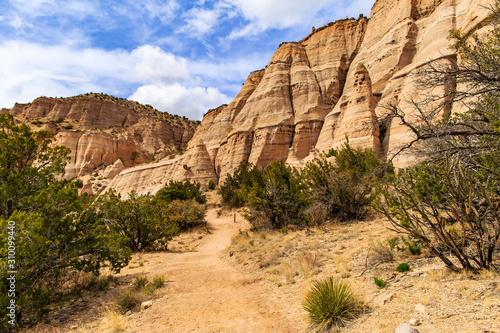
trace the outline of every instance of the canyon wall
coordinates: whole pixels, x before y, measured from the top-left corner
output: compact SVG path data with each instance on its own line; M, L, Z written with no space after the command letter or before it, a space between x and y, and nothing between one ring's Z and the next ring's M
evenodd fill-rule
M11 109L1 109L1 113L10 112L17 122L23 122L29 125L35 130L43 129L52 131L55 135L54 145L65 145L71 149L70 160L66 167L65 177L69 179L77 177L89 182L86 186L86 192L97 193L108 181L125 168L162 158L185 150L198 124L195 122L155 110L152 107L102 94L88 94L67 98L53 98L41 97L29 104L17 104Z
M344 19L313 30L310 35L298 42L281 43L265 69L251 72L239 93L230 103L207 112L199 126L174 126L157 113L145 110L151 117L137 116L137 110L125 110L122 104L91 105L85 100L75 101L40 99L29 105L18 105L11 111L25 117L25 121L36 118L45 119L45 127L53 129L55 120L64 119L62 124L82 130L58 131L57 143L69 146L72 150L72 161L67 171L70 176L79 176L101 164L108 165L102 177L110 179L108 187L126 195L131 189L143 193L157 191L171 180L192 180L207 185L210 180L220 183L243 162L249 162L261 168L276 160L284 160L291 164L299 165L318 152L340 147L348 139L352 147L371 148L384 158L391 158L401 147L412 139L411 134L397 121L377 123L390 105L399 107L412 116L408 101L416 95L415 75L419 69L431 62L455 60L456 56L450 48L449 31L454 28L466 33L479 28L489 13L485 6L494 0L377 0L372 7L370 18ZM400 155L393 161L398 168L410 165L416 160L412 155ZM162 160L130 167L153 158ZM138 150L140 154L133 163L131 153ZM183 155L171 153L185 148ZM118 156L125 157L124 161L117 161Z
M347 137L352 147L372 148L385 158L390 158L406 143L412 139L411 134L398 122L379 124L377 119L386 112L389 104L409 110L407 102L415 95L415 74L419 68L431 62L457 58L449 46L451 42L448 38L451 28L469 32L477 28L489 13L484 6L493 1L485 0L377 0L372 8L370 18L344 19L312 31L310 35L299 42L282 43L277 50L265 69L251 73L240 92L231 103L208 112L188 145L186 156L124 171L111 182L110 186L122 193L139 188L141 192L154 191L171 179L179 180L190 179L206 185L210 179L220 183L244 161L262 167L276 160L285 160L293 165L312 157L314 153L340 147ZM416 162L411 155L402 155L393 160L397 167L404 167ZM199 156L199 171L191 166L194 154ZM180 166L190 167L190 172Z

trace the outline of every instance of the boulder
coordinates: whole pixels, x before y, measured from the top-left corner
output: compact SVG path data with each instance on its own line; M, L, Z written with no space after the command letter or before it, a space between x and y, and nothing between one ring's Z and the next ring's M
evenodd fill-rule
M396 328L395 333L418 333L420 332L416 329L412 327L408 324L402 324Z

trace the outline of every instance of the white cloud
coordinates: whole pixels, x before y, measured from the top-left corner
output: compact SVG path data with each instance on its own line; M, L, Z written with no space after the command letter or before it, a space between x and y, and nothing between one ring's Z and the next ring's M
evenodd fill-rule
M217 89L210 86L219 65L190 63L185 59L163 51L159 48L148 45L139 47L131 52L120 50L108 51L95 48L79 49L69 45L47 46L28 42L8 41L0 44L0 107L12 107L15 102L27 103L40 96L71 96L88 92L102 92L115 95L124 96L131 94L130 98L140 102L150 104L160 110L187 116L192 119L200 119L207 110L228 102L229 98ZM190 67L194 68L194 73L190 75ZM235 66L231 71L237 71Z
M181 8L180 4L175 0L164 1L152 0L145 1L144 0L140 2L148 12L150 17L158 17L161 21L166 22L175 16Z
M233 30L228 38L233 39L257 35L268 29L276 28L281 29L289 28L297 26L309 26L321 24L325 24L338 18L351 17L356 17L363 12L368 15L366 9L370 9L374 0L357 0L353 1L337 0L318 0L314 1L294 0L231 0L232 3L239 8L241 15L249 21L247 25Z
M138 48L132 52L132 56L136 62L135 66L136 76L146 84L141 86L128 98L146 104L150 104L160 110L175 114L184 115L192 119L200 119L207 110L228 102L229 98L217 89L210 87L205 87L207 78L211 77L210 64L201 65L194 63L190 63L184 58L177 57L170 53L166 53L158 47L147 45ZM195 76L190 74L191 67L195 69Z
M162 86L154 85L145 85L138 88L129 98L144 104L150 104L161 110L167 111L172 114L184 115L191 119L201 119L204 113L210 109L229 102L230 99L225 95L221 93L218 89L210 87L188 87L176 84Z
M133 64L130 55L123 51L106 51L98 49L92 49L78 50L66 45L47 46L26 42L8 41L0 44L0 90L1 107L10 107L16 102L28 102L41 95L52 96L72 95L92 91L106 91L112 93L117 93L119 84L127 81L132 75Z
M9 25L15 29L18 30L23 30L21 29L25 26L29 26L29 25L25 23L19 15L14 15L10 18L9 23Z
M248 26L233 32L231 38L237 38L246 35L257 34L269 28L287 28L295 25L310 24L318 11L329 5L332 5L339 1L325 0L317 0L313 2L300 0L276 0L272 1L266 0L232 0L233 3L239 7L243 16L251 22Z
M210 32L216 24L218 20L221 13L215 10L207 10L198 8L194 8L188 12L186 21L187 25L178 31L182 32L190 32L196 35L203 35Z
M323 8L333 1L325 0L308 1L298 0L276 0L272 1L266 0L234 0L240 7L244 16L250 20L259 22L261 26L265 28L272 27L276 27L280 28L289 27L296 24L302 23L305 17L307 19L315 15L317 11Z
M206 5L204 1L199 3L199 7L193 7L184 14L186 24L177 30L177 32L185 32L196 37L200 37L209 34L219 27L226 20L235 17L238 13L236 7L227 0L222 0L217 2L216 2L212 8L205 8Z
M135 65L136 74L139 79L158 84L170 84L176 82L185 82L189 80L190 75L186 60L182 58L174 56L173 54L164 52L161 48L148 45L137 48L132 52L132 56L137 62Z

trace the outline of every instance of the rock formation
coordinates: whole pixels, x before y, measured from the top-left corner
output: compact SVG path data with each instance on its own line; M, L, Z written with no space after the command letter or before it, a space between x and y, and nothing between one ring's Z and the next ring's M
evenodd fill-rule
M157 111L149 106L101 94L88 94L69 98L51 98L41 97L29 104L16 104L11 110L2 108L1 113L10 112L16 120L30 124L35 130L41 129L50 130L55 133L55 145L63 145L71 148L70 161L66 168L65 178L83 177L86 181L90 179L89 175L95 173L97 177L102 176L107 179L112 179L125 168L144 163L153 159L159 159L186 149L198 123Z
M317 152L339 147L348 138L352 147L372 148L383 157L390 157L412 138L407 130L398 122L382 124L377 123L377 117L385 113L388 105L398 105L405 109L405 103L415 94L414 73L422 66L430 62L457 57L449 47L448 35L451 29L459 29L466 32L476 29L488 14L484 6L491 0L377 0L372 8L370 19L363 17L341 20L313 31L309 36L299 42L282 43L264 70L251 73L240 92L232 102L208 112L188 145L189 149L184 156L172 161L163 161L147 166L148 176L140 167L122 172L109 186L123 193L139 187L127 185L137 182L143 192L154 191L171 179L201 181L204 186L211 179L221 182L243 162L249 162L262 167L276 160L285 160L289 163L300 161ZM195 155L200 157L201 169L182 172L178 166L192 162ZM403 167L413 162L411 157L406 156L395 160L396 166ZM161 169L160 175L155 175L155 169Z
M262 167L276 160L285 160L289 163L296 163L309 159L315 152L338 148L348 138L352 147L372 148L383 157L390 157L413 137L398 121L380 124L376 121L385 113L387 105L395 105L408 110L406 102L415 95L415 73L428 62L453 60L457 57L449 47L448 35L451 29L458 29L466 33L479 28L489 12L484 6L494 0L377 0L372 7L370 18L344 19L318 29L299 42L281 43L266 68L251 73L237 96L228 104L207 112L188 144L190 127L183 131L143 120L115 112L105 121L97 110L85 112L85 106L81 105L71 112L62 104L55 107L50 100L42 100L30 107L24 107L24 114L48 117L46 110L53 110L48 119L56 119L61 115L67 119L74 112L79 125L90 131L99 124L92 134L68 132L60 135L60 143L67 142L74 150L73 174L79 174L90 163L113 164L116 160L116 156L108 161L105 151L126 155L137 148L137 136L141 137L145 147L155 147L142 154L136 162L144 161L157 151L187 147L187 151L182 155L124 170L112 180L109 186L124 194L134 189L140 192L155 192L171 180L192 180L207 185L209 180L221 182L243 162L249 162ZM127 128L118 133L120 145L106 131L108 122ZM399 168L414 163L411 156L403 156L393 161ZM125 159L125 167L130 166L132 161Z

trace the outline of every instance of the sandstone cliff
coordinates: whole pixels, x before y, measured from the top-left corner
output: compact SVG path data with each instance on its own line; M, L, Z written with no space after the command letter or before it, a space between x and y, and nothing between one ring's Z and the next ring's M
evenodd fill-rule
M262 166L279 159L292 163L306 159L317 151L324 151L341 145L348 137L352 147L374 148L382 157L390 157L412 137L398 122L381 124L377 123L377 117L383 114L389 104L398 105L403 108L415 92L414 73L426 63L456 57L449 48L448 34L451 29L459 29L466 32L476 29L488 14L484 6L492 1L487 0L377 0L373 6L370 18L344 19L315 30L308 36L299 42L281 44L265 69L251 73L240 92L231 103L208 112L188 145L188 151L183 157L124 171L109 185L122 193L139 188L142 192L153 191L170 179L200 181L205 185L211 179L221 182L244 161ZM191 165L195 154L199 159L200 171L191 168L189 173L181 167ZM410 155L395 160L396 166L403 167L413 162ZM162 170L159 177L154 170Z
M28 104L17 104L10 110L4 109L0 112L9 112L14 115L15 119L29 124L35 129L44 129L53 131L55 135L55 144L67 146L71 149L70 161L66 168L66 178L82 177L86 180L91 173L96 174L94 178L103 178L99 187L103 187L106 179L111 179L125 168L162 158L186 149L198 123L152 109L152 107L102 94L89 94L67 98L51 98L41 97Z
M373 148L383 157L390 157L412 137L399 122L379 124L377 120L391 103L407 110L405 103L415 94L414 74L426 63L456 58L449 46L448 34L451 28L469 32L479 27L488 14L485 6L493 0L377 0L372 7L370 18L344 19L317 29L301 41L281 44L264 70L252 72L233 101L207 113L189 142L189 129L184 132L148 121L133 121L134 116L120 117L120 112L113 113L110 122L121 125L119 145L107 132L105 122L94 112L85 114L83 106L76 108L78 126L86 126L87 132L101 123L92 135L70 131L60 135L60 141L78 142L74 149L84 154L84 159L74 155L74 175L80 172L95 159L99 163L112 164L116 158L107 159L105 150L132 152L140 142L148 142L142 150L141 162L153 156L162 157L157 152L188 147L183 155L171 156L160 161L123 170L108 185L124 195L134 188L141 193L155 192L171 180L195 180L206 186L210 180L221 182L244 161L262 167L276 160L285 160L289 163L300 163L317 152L340 146L348 138L353 147ZM47 112L39 110L53 110L49 120L58 119L60 110L67 110L64 106L43 106L52 103L43 99L39 105L18 107L30 110L21 113L47 117ZM413 163L412 156L402 156L394 161L399 168ZM125 166L113 165L113 174L132 163L125 159ZM80 148L80 140L82 145L96 147L89 150ZM71 112L62 112L67 119Z

